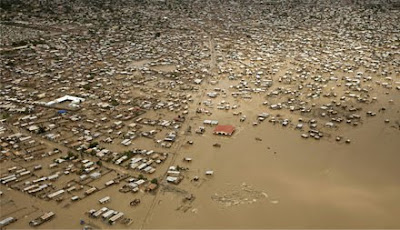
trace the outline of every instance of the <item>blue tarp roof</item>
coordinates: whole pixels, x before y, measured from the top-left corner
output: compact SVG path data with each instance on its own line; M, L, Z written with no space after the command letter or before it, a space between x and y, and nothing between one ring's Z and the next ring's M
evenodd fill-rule
M61 114L67 113L67 111L65 110L59 110L58 113Z

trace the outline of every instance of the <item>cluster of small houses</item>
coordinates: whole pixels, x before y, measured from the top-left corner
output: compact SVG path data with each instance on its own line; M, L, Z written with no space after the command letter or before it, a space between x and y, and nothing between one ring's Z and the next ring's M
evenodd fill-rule
M25 187L21 188L22 191L32 195L52 188L51 183L42 183L48 181L55 181L63 174L67 175L78 171L78 168L74 164L79 162L82 173L77 180L81 183L90 178L93 180L100 178L102 174L99 169L99 167L95 162L85 159L81 160L75 159L75 155L68 158L63 157L55 159L54 162L48 165L48 169L55 169L65 162L72 161L72 163L64 167L64 171L58 171L48 176L45 176L24 182ZM119 165L123 162L130 160L127 168L137 170L144 173L151 174L155 172L154 164L160 164L168 158L168 153L161 153L151 150L139 149L135 149L129 152L134 156L129 160L128 155L123 155L119 157L115 158L114 164ZM24 168L20 169L16 166L7 170L11 173L0 178L0 182L5 185L14 182L18 182L26 176L30 176L34 173ZM66 192L70 192L77 188L74 186L67 188L58 190L46 195L46 199L56 199ZM127 185L133 189L136 189L146 181L142 180L135 180ZM93 187L85 191L85 195L89 195L97 190L97 188ZM42 169L42 165L39 164L33 167L33 171ZM105 186L110 186L116 182L112 180L105 183ZM74 196L70 199L73 201L80 199L79 197ZM156 189L150 186L150 190Z
M69 184L65 187L61 189L55 190L52 184L55 181L62 175L61 172L56 172L51 175L25 181L19 191L25 192L31 195L42 193L41 197L50 200L62 201L63 200L62 196L75 190L80 190L84 187L81 185L73 185ZM83 174L76 180L79 184L90 178L94 180L99 178L103 175L98 171L92 172L99 167L92 161L85 159L83 160L73 159L73 157L69 159L74 163L79 163ZM148 183L145 179L131 178L126 179L127 184L123 185L120 190L122 192L138 192L141 186L146 185L145 190L151 192L158 188L158 183ZM153 151L134 149L135 154L140 154L136 157L133 157L130 162L130 167L133 168L139 167L144 172L152 173L147 169L153 160L145 161L145 156L153 156L160 154ZM25 176L30 176L34 175L31 171L17 166L15 166L8 169L9 174L0 178L0 182L5 185L14 182L21 182ZM103 208L97 211L93 210L90 211L90 216L96 218L102 214L102 218L108 223L113 224L124 217L124 213L113 210ZM39 225L53 218L55 214L53 212L49 212L31 221L29 224L34 227ZM68 161L63 158L57 158L49 166L51 169L59 167L59 165ZM64 174L68 174L71 172L77 172L77 167L70 163L64 170ZM94 187L90 187L84 191L84 196L89 196L100 189ZM17 219L11 217L2 221L0 226L6 226ZM118 183L121 179L116 178L112 180L105 182L105 187ZM107 196L99 200L99 204L104 204L110 201L110 197ZM83 198L76 195L74 195L70 199L74 202ZM42 165L37 165L33 167L33 171L42 169ZM128 218L124 218L123 223L127 224L131 222L132 220ZM116 161L116 163L124 161L119 157ZM168 182L176 183L176 181L170 181L167 177ZM46 195L44 196L43 191Z
M9 135L5 135L0 138L0 148L3 150L0 150L1 155L0 159L9 158L21 158L25 161L31 161L40 159L57 154L61 153L60 149L53 148L55 149L49 151L49 146L39 141L31 135L27 135L22 133L16 133Z
M102 220L111 225L115 224L118 221L123 219L124 215L124 213L105 207L103 207L98 210L94 209L89 210L88 212L89 216L96 219L101 217ZM111 199L108 197L106 197L98 201L102 204L103 204L109 201ZM130 220L128 219L127 219L128 221Z
M170 183L177 184L181 183L180 182L183 178L180 171L179 172L176 166L170 166L167 172L167 176L166 181Z
M10 174L6 175L1 178L0 177L0 182L4 185L6 185L10 183L16 182L23 178L27 176L30 176L32 172L31 171L24 168L20 169L17 168L17 167L13 167L9 169Z
M112 155L112 161L115 165L120 166L125 165L125 162L129 161L127 168L150 174L155 173L157 165L161 164L168 158L169 154L164 152L157 152L153 150L139 149L134 149L126 152L122 154L114 153L106 149L99 149L95 147L94 148L88 149L86 153L95 155L101 159L105 160L108 156Z
M64 169L63 173L59 171L53 173L47 176L37 177L31 180L26 180L28 176L31 177L35 171L42 169L42 165L39 164L33 167L33 172L24 168L20 169L16 166L8 169L10 174L3 176L0 180L2 184L7 185L12 183L24 181L22 187L18 186L20 191L24 192L28 194L51 200L54 199L58 201L62 201L59 197L67 192L69 193L79 188L79 189L84 188L81 186L68 186L67 188L59 189L55 191L52 182L57 181L62 174L67 175L72 172L76 172L78 171L74 164L70 164L66 167ZM97 179L101 177L101 173L99 171L93 172L92 171L98 168L94 165L94 163L88 160L83 160L80 162L82 165L84 174L80 175L77 181L81 183L85 180L89 178L93 180ZM56 168L60 164L67 161L65 159L59 158L55 160L54 159L54 163L49 164L49 169ZM98 188L92 187L88 189L83 193L87 196L98 190L96 189ZM73 201L80 199L78 196L72 196L71 199ZM36 194L42 194L39 196Z
M177 166L170 166L167 172L167 174L166 181L173 184L178 184L182 181L184 177L182 173L182 170L184 170L187 168L180 168ZM206 176L210 176L214 174L214 171L212 170L208 170L204 172ZM184 158L183 160L187 162L191 162L192 160L192 158ZM198 178L200 177L196 176L192 179L195 180L195 181L200 179Z
M29 225L32 227L36 227L45 223L51 220L55 217L55 213L50 211L50 212L45 213L42 215L29 222ZM6 227L8 225L18 220L17 219L17 218L12 217L8 217L6 218L1 220L0 223L0 228Z
M162 147L170 148L176 139L176 132L180 127L185 118L178 115L174 120L152 120L141 117L136 119L135 122L125 126L124 121L129 120L146 111L132 107L126 111L130 111L136 115L123 115L121 112L113 117L118 121L113 122L111 126L102 126L97 122L106 123L110 121L107 115L99 119L91 118L79 115L79 110L71 112L71 108L65 109L59 109L57 113L52 113L52 109L33 115L28 115L21 117L11 125L18 126L33 134L44 134L40 136L54 142L57 142L75 150L80 151L88 149L90 142L94 142L99 138L105 143L109 144L113 143L115 139L121 139L120 144L127 147L131 145L135 139L141 136L152 139ZM86 101L87 99L80 97L66 95L52 101L41 104L49 108L59 108L61 103L68 102L70 107L77 109L80 108L81 103ZM34 149L25 151L24 156L29 151L40 151L44 148L43 143L38 143L30 134L25 137L20 137L19 143L25 142L23 147ZM155 135L163 128L172 130L166 135L164 139L156 140ZM142 131L138 131L143 125L152 126L158 126L158 130ZM90 128L85 127L81 125L73 125L73 122L84 121ZM103 148L96 153L102 156L109 152ZM190 100L191 95L184 95L183 104ZM9 136L8 138L14 138L18 135L25 135L17 133ZM158 109L163 108L164 103L159 101ZM5 132L7 128L1 127L1 131ZM65 134L69 129L73 136L69 134ZM19 146L14 144L11 148L18 148ZM120 129L127 127L125 132ZM21 151L14 151L15 155ZM30 156L26 159L31 159L34 157ZM4 149L6 144L2 143ZM170 105L171 102L164 105ZM33 147L40 149L37 150Z
M361 124L363 117L359 110L367 108L366 117L373 117L386 107L375 111L374 105L378 100L377 91L384 91L386 96L379 96L379 101L400 90L398 58L399 52L396 34L397 25L389 19L398 18L396 12L377 13L345 7L321 8L317 5L301 7L295 11L282 4L268 4L268 9L253 7L252 14L262 14L261 26L251 28L251 34L242 34L244 30L232 30L235 36L240 35L242 39L230 38L229 31L218 31L199 17L195 22L204 31L214 30L213 35L193 36L190 29L181 31L173 36L155 35L149 32L153 24L140 23L126 11L116 12L120 17L132 22L116 30L95 30L100 20L93 20L89 28L97 33L83 33L76 36L67 32L57 36L49 36L45 43L18 47L0 65L0 71L4 72L0 92L0 112L12 114L11 118L0 119L0 159L10 156L16 156L31 161L62 153L57 149L49 150L49 145L39 142L38 138L45 138L74 150L95 156L104 161L110 159L113 164L148 174L155 173L157 165L165 161L169 155L151 150L136 149L131 151L132 155L116 153L102 146L116 143L127 150L138 137L150 138L161 147L169 148L178 140L178 134L198 90L207 83L213 87L205 89L207 99L201 102L207 109L197 109L197 113L212 114L213 102L218 98L233 97L236 104L232 105L224 100L216 105L217 110L235 110L243 101L252 103L261 97L266 109L301 116L294 120L265 112L257 115L254 126L268 119L270 123L293 127L302 131L301 137L318 140L328 135L320 129L337 129L342 123L354 126ZM71 163L62 171L25 182L22 191L31 195L50 190L45 196L49 199L55 199L78 188L73 186L53 191L50 184L61 176L76 172L77 168ZM10 168L8 174L1 177L0 182L8 186L21 181L43 167L39 163L30 170L23 168ZM205 120L195 133L203 134L207 126L212 126L215 135L232 136L237 129L232 125L224 125L215 120ZM95 180L105 175L94 161L81 160L82 172L77 181ZM156 14L144 14L144 21L174 21L176 25L185 26L190 23L178 12L164 11L164 18ZM100 216L111 224L122 218L125 214L105 207L90 213L93 217ZM217 12L223 23L230 23L238 18L247 24L245 11L240 11L232 18L231 11ZM131 177L120 190L137 192L148 181ZM166 182L177 184L183 179L182 171L172 165L167 172ZM160 113L174 113L175 118L170 120L139 117L151 110ZM31 222L33 227L54 217L54 213L50 212ZM60 158L49 165L49 169L57 169L67 160ZM84 17L79 13L65 17L80 24ZM209 65L210 56L215 56L217 74L213 73ZM14 222L15 218L9 217L0 222L1 227ZM219 87L218 77L222 81L227 80L231 85L225 88ZM85 190L86 197L99 190L95 186ZM20 133L9 130L5 123L25 131ZM235 112L243 123L247 117L240 112ZM106 26L112 28L114 20L104 20ZM146 189L153 190L157 187L155 183L149 183ZM115 184L117 179L105 182L106 187ZM29 15L22 14L17 17L29 21ZM140 126L153 127L150 131L142 131ZM344 16L357 19L343 23ZM160 130L168 130L165 136L159 137ZM204 43L215 43L215 47L204 47ZM279 19L275 16L282 13L290 15ZM331 35L338 27L340 32L337 37ZM132 36L143 38L131 43ZM309 23L310 29L301 29L305 23ZM97 140L101 143L94 147L89 145ZM79 196L72 196L71 201L80 200ZM138 92L146 96L134 97ZM122 50L118 44L127 44ZM344 138L337 135L336 140L340 141ZM214 174L210 169L205 175ZM381 30L381 25L385 25L385 30ZM232 4L228 1L220 4ZM116 37L121 40L114 42Z

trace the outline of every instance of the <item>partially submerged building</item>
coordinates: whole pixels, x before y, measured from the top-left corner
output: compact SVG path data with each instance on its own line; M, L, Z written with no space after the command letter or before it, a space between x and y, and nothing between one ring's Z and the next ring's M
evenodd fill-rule
M215 128L213 133L219 135L223 135L230 136L234 133L235 129L235 127L231 125L217 125Z

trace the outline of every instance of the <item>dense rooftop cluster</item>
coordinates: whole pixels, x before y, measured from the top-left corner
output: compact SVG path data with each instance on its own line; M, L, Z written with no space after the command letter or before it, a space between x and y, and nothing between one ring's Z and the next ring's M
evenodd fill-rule
M299 138L334 141L351 144L345 133L350 127L359 126L376 116L395 129L400 129L400 121L396 110L400 89L400 16L398 6L391 2L360 2L296 1L127 1L32 1L16 2L2 1L1 10L0 79L0 159L9 171L1 170L2 184L44 200L54 200L66 206L81 199L90 199L91 193L109 189L111 185L120 184L120 192L136 192L140 189L150 192L157 190L160 180L165 189L170 189L166 183L178 184L186 177L189 167L179 166L176 160L183 146L191 146L191 128L196 125L196 133L200 135L214 134L237 135L234 130L258 128L265 121L298 132ZM133 223L130 218L121 219L125 213L104 207L88 211L91 218L96 213L110 213L109 222ZM208 169L204 174L189 178L192 182L213 175L213 170ZM50 220L55 214L45 214L44 219ZM193 159L184 157L185 166ZM208 131L208 126L216 126L213 132ZM42 223L40 217L32 223ZM216 147L221 147L220 143L212 143Z

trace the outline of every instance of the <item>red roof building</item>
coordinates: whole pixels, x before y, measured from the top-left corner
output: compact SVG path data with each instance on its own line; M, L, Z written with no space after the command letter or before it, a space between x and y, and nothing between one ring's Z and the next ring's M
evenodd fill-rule
M225 135L230 136L234 133L235 129L235 127L231 125L217 125L214 130L214 134L221 135Z

